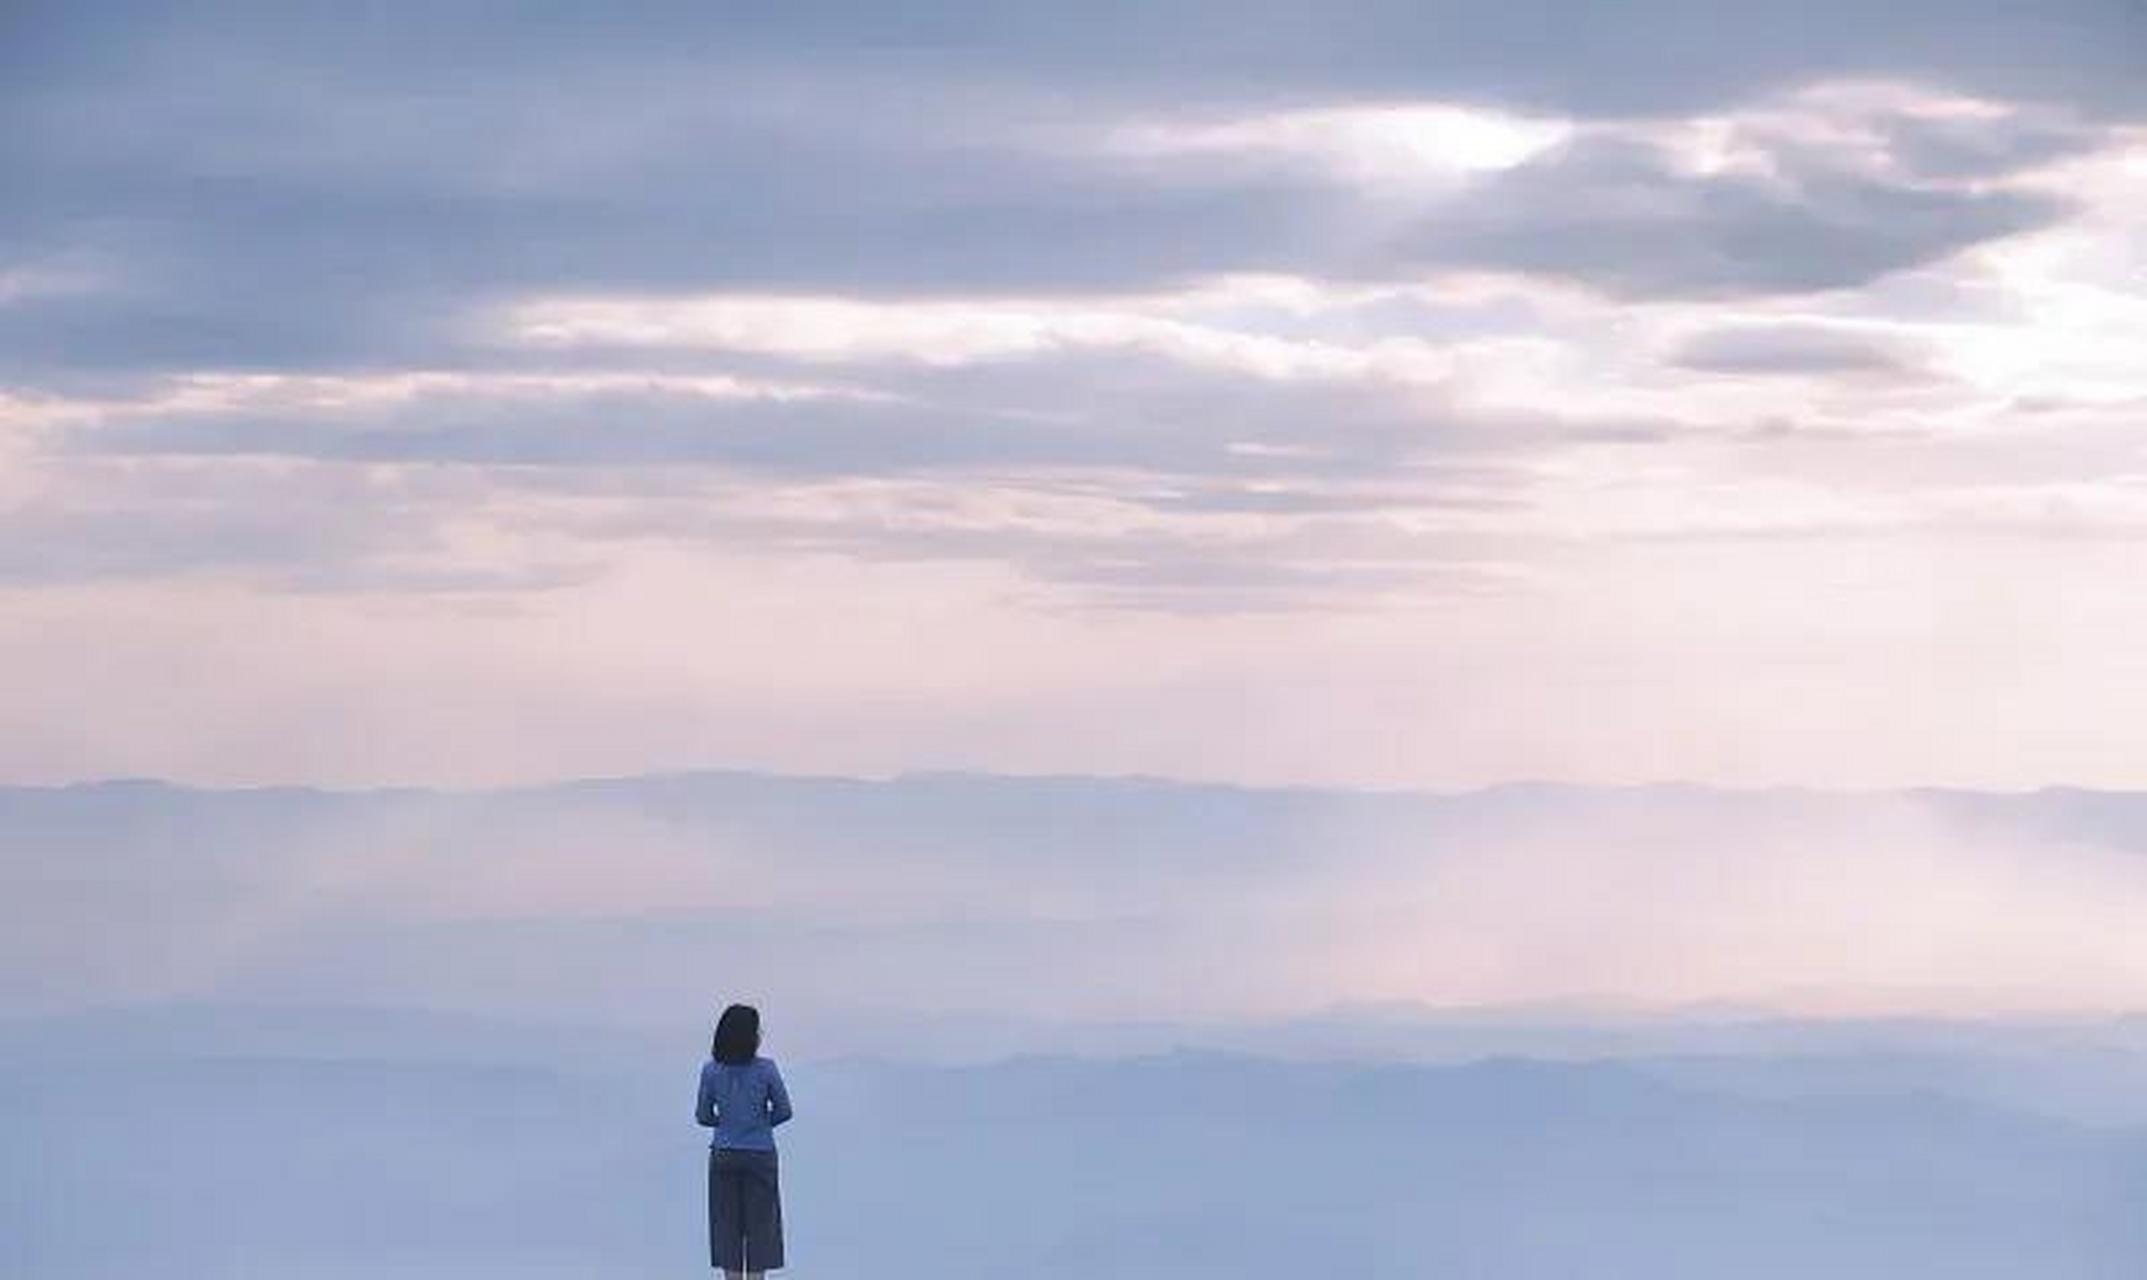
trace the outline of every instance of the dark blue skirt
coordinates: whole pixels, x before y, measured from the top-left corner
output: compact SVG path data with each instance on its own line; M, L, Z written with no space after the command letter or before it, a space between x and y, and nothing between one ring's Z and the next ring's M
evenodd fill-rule
M708 1201L711 1266L727 1270L762 1272L784 1267L784 1249L776 1151L723 1148L710 1151Z

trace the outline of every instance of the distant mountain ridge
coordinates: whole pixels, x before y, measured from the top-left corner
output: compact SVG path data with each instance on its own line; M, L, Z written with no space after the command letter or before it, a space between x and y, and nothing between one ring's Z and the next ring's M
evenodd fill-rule
M2044 858L2069 858L2048 880L2064 902L2023 904L2015 914L2077 909L2103 917L2147 883L2147 793L1733 790L1678 784L1613 789L1526 782L1455 793L1268 789L1158 780L926 773L876 780L715 771L614 778L482 791L188 788L141 780L0 789L0 897L14 902L13 928L0 941L0 1014L162 1000L446 1006L520 1016L654 1020L699 995L698 969L826 1022L871 1008L1080 1021L1184 1021L1202 1006L1313 1009L1356 997L1349 971L1310 987L1302 975L1387 933L1393 952L1474 929L1474 957L1420 959L1432 976L1467 963L1496 972L1499 912L1518 911L1514 947L1565 945L1536 933L1564 927L1529 895L1586 890L1626 916L1625 934L1583 948L1652 946L1653 910L1672 928L1727 893L1726 910L1761 910L1765 897L1739 893L1812 845L1822 859L1784 890L1834 893L1835 937L1886 901L1953 900L1947 844L1963 847L1967 900L2005 926L2003 896ZM1612 1009L1619 994L1585 987L1620 964L1567 965L1569 989L1435 997L1434 1003ZM1919 973L1846 975L1851 994L1869 994L1957 976L1937 961ZM1699 992L1644 1004L1769 1015L1781 1004ZM1019 991L1081 973L1064 1009L1023 1008ZM2095 953L2028 957L2049 972L2096 972ZM1186 975L1165 1007L1142 1007L1156 972ZM1915 849L1866 873L1866 857L1904 839ZM1981 922L1968 921L1944 945L1976 951ZM1369 1037L1379 1019L1356 1016L1349 1034ZM2083 997L2080 1013L2131 1007ZM1355 969L1394 963L1371 953Z

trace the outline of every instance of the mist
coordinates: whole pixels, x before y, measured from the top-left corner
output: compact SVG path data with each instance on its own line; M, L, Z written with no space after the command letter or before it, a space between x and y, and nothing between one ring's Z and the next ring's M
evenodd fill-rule
M1149 782L940 775L869 781L712 773L489 792L198 791L130 784L0 792L6 1007L29 1013L144 1001L350 1002L661 1026L709 1002L712 988L761 993L801 1025L921 1015L1053 1021L1264 1019L1383 1001L1456 1008L1550 1005L1607 1013L1731 1009L1788 1016L2058 1016L2112 1014L2147 1006L2147 948L2133 925L2147 909L2147 806L2121 794L1823 793L1509 787L1454 795L1235 789Z
M2122 794L1821 793L1515 786L1453 795L1224 788L1132 780L927 775L871 781L705 773L486 792L201 791L141 782L0 791L1 1018L0 1235L19 1275L340 1275L674 1274L700 1250L690 1079L722 1002L758 1002L801 1107L783 1147L799 1268L892 1275L1212 1275L1307 1264L1364 1276L1868 1276L1915 1274L2044 1280L2131 1275L2147 1252L2132 1206L2147 1180L2147 956L2126 924L2147 904L2147 799Z

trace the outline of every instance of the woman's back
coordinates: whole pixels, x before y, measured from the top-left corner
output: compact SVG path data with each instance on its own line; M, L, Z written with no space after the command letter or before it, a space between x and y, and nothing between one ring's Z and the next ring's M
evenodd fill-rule
M773 1128L792 1117L792 1108L781 1076L773 1060L757 1056L740 1063L724 1063L711 1057L702 1065L697 1115L701 1124L714 1127L711 1148L741 1150L775 1150Z

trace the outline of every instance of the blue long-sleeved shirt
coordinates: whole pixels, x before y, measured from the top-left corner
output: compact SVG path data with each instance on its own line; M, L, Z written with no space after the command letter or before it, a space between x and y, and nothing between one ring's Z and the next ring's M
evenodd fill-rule
M715 1130L709 1145L713 1148L775 1151L772 1128L792 1118L792 1107L776 1063L762 1056L741 1064L724 1064L711 1057L702 1064L696 1108L697 1123Z

